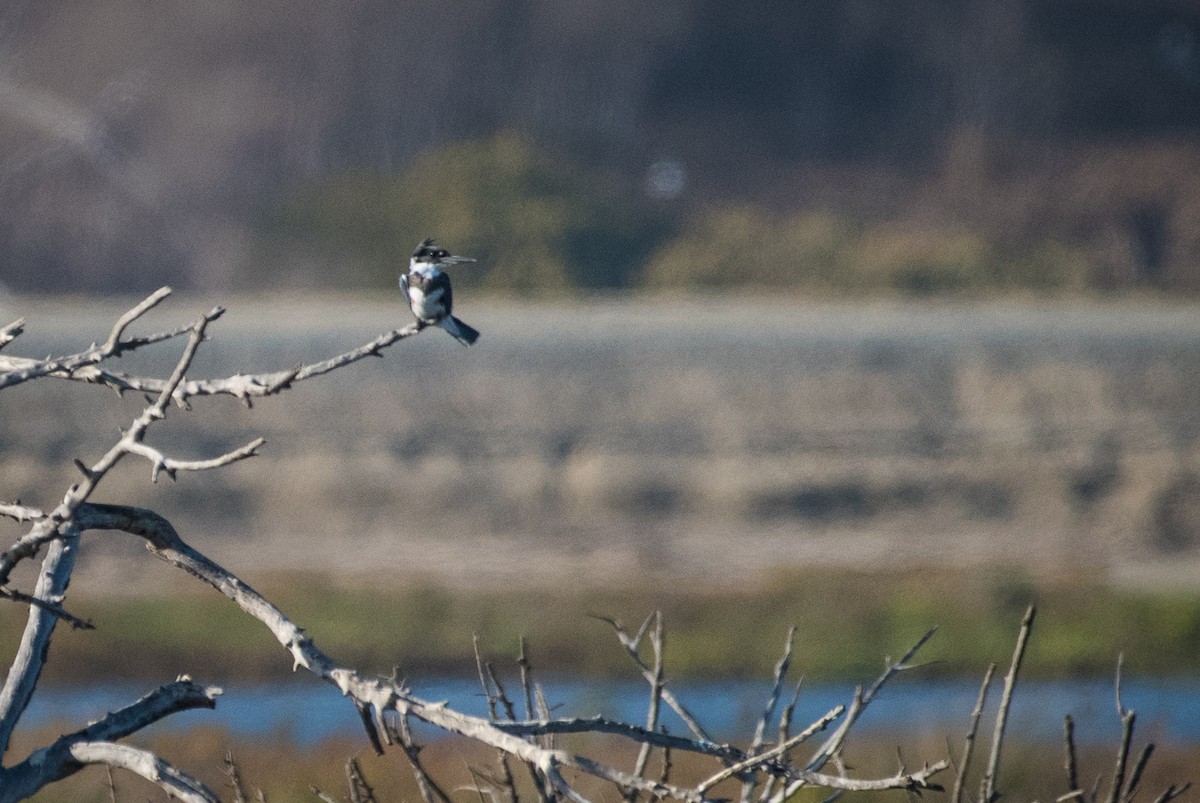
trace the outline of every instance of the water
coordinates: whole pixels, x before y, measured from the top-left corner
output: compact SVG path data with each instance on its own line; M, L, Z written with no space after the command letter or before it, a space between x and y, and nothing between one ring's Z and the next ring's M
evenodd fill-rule
M283 739L308 747L330 737L360 734L362 725L352 704L331 687L311 679L260 685L228 684L215 709L184 712L154 726L158 730L181 730L201 726L221 728L240 738ZM1081 680L1077 681L1032 681L1019 683L1010 714L1008 734L1015 739L1054 740L1061 738L1064 713L1073 715L1079 744L1115 744L1121 734L1111 680ZM905 738L960 736L965 733L978 691L978 680L941 679L925 681L900 678L888 685L859 721L854 732ZM1138 712L1137 731L1141 738L1182 745L1200 745L1200 679L1133 680L1123 683L1122 703ZM770 687L761 681L679 683L670 687L713 737L721 741L746 740L753 731ZM556 678L543 684L555 717L602 715L640 724L645 718L647 688L643 683ZM72 729L136 700L148 688L125 685L98 685L86 688L46 686L40 689L22 721L26 729L50 725ZM486 702L475 679L441 678L412 683L414 694L430 701L444 700L465 713L486 716ZM849 704L854 690L849 683L805 684L796 707L794 731L840 704ZM995 682L981 728L989 733L1001 690ZM681 721L664 705L663 723L675 734L687 732ZM520 685L508 683L510 693Z

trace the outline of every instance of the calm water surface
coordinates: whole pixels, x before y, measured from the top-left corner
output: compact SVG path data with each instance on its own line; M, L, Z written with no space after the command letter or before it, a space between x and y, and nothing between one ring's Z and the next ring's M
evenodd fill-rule
M186 711L154 727L178 730L199 726L220 727L240 737L283 738L308 746L329 737L357 733L362 728L353 705L332 688L316 681L299 681L266 685L227 684L215 710ZM1115 743L1120 733L1111 680L1033 681L1019 683L1010 714L1009 734L1033 739L1056 740L1061 738L1063 715L1070 712L1076 723L1076 736L1080 743ZM977 680L900 681L885 688L859 721L855 731L910 736L964 734L979 689ZM1125 707L1136 709L1139 738L1200 747L1200 679L1148 680L1126 680L1121 691ZM675 693L718 741L741 740L751 734L770 688L762 681L675 683ZM644 722L647 691L642 683L610 681L587 682L559 677L545 683L546 694L556 717L603 715L639 723ZM148 687L100 685L84 689L48 686L40 690L24 719L25 727L56 725L71 729L136 700ZM466 713L486 715L486 703L475 680L448 678L413 683L413 693L429 701L445 700ZM849 704L854 689L850 684L806 684L801 691L794 720L807 724L838 704ZM988 728L1001 691L998 682L993 685L984 727ZM664 705L664 723L676 734L687 730Z

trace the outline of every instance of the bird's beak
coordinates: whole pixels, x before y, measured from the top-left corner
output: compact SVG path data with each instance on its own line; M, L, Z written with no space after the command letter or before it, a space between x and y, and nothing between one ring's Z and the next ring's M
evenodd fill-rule
M455 256L451 256L443 257L440 261L440 265L450 265L472 263L477 261L473 258L462 256Z

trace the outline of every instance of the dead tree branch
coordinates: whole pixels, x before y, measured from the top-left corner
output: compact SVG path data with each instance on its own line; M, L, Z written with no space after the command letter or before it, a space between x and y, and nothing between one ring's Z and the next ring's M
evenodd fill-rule
M130 770L157 784L170 794L184 800L216 801L217 797L197 782L148 753L112 743L177 712L197 708L213 708L222 689L198 684L187 678L181 678L175 682L162 686L131 705L110 714L81 730L62 736L52 744L36 751L19 764L0 770L0 803L22 800L48 784L74 773L86 764L99 763Z
M69 488L52 508L0 502L0 516L29 523L29 530L0 555L0 596L29 604L28 620L16 655L0 691L0 757L4 754L37 686L57 621L86 624L63 607L81 536L94 531L124 532L142 539L150 553L212 587L265 626L291 658L293 671L304 669L334 687L357 710L375 750L401 744L428 803L445 803L449 798L423 768L408 725L411 718L499 751L503 776L494 797L517 798L508 760L524 763L542 800L584 801L579 781L593 779L611 784L627 801L645 797L706 803L715 787L733 778L742 781L742 800L749 801L761 781L760 799L782 803L807 785L835 792L940 789L934 778L949 766L945 760L881 778L849 778L841 754L851 729L888 680L913 666L910 661L935 631L926 632L897 662L887 661L883 673L867 688L858 687L848 708L840 705L789 737L795 701L781 714L777 744L766 750L766 730L778 707L792 655L794 629L775 671L771 693L747 750L715 742L666 684L662 615L652 613L633 636L609 618L621 645L651 689L645 726L597 718L553 718L540 686L534 683L523 640L519 664L526 705L525 720L515 721L513 706L491 665L478 660L490 716L479 718L413 695L401 680L367 676L326 656L297 623L237 576L186 543L168 520L148 509L92 502L94 490L126 455L148 460L152 477L219 468L255 455L264 443L261 438L217 457L184 460L168 455L145 441L152 426L164 419L172 403L185 408L194 396L230 395L247 403L364 359L422 330L418 323L392 330L361 346L325 360L281 371L196 381L188 376L207 329L224 311L217 307L189 324L149 336L129 337L126 330L171 293L164 287L121 315L103 342L75 354L40 360L0 357L0 389L42 377L87 382L150 394L145 408L98 461L75 460L83 480ZM153 754L116 742L163 718L188 709L214 706L220 689L182 678L36 751L18 763L0 767L0 803L19 800L91 763L126 769L158 785L165 793L185 801L215 801L213 792ZM568 733L609 734L636 744L639 756L631 773L555 745L554 736ZM107 370L103 363L124 353L182 337L187 339L169 377L136 377ZM982 796L986 803L996 799L995 780L1007 712L1034 612L1029 608L1007 678ZM697 785L685 786L669 778L670 751L689 752L713 761L715 769ZM1112 792L1115 801L1132 798L1151 750L1145 750L1124 782L1134 712L1130 712ZM32 595L10 587L11 572L22 562L46 550ZM805 764L791 763L794 749L838 721L837 727ZM659 721L663 703L677 712L691 733L687 737L668 734ZM364 800L374 797L355 765L350 765L351 796ZM657 780L645 777L653 749L664 750L664 771ZM0 348L21 334L23 320L0 329ZM654 652L653 667L642 658L639 646L648 632ZM969 739L973 740L987 685L985 679ZM1161 798L1170 799L1187 787L1170 786ZM840 775L823 771L832 760ZM968 742L958 786L971 750ZM502 705L508 719L499 719L497 705Z
M1031 605L1024 615L1009 670L1004 679L1004 687L996 717L995 726L987 768L981 784L980 797L981 803L991 803L1000 796L996 789L996 783L1008 713L1017 679L1036 613L1036 607Z
M498 723L456 711L442 703L428 702L413 696L394 680L362 677L356 670L340 666L315 646L310 638L271 603L231 573L185 543L168 521L152 511L119 506L90 504L76 513L81 528L119 530L144 538L152 553L220 591L247 613L266 625L281 645L291 654L294 669L303 668L336 687L357 706L368 706L378 712L392 711L401 716L412 716L443 730L494 747L536 768L552 784L556 792L574 800L581 798L561 773L564 767L647 794L697 802L705 798L700 792L642 778L560 749L543 747L529 741L528 737L549 736L565 726L554 721L520 727L521 738L514 734L520 723ZM884 779L856 780L822 774L812 769L780 769L792 784L815 785L832 789L867 790L935 788L932 777L947 766L943 761L913 773L902 772ZM658 732L626 727L620 733L639 741L712 754L712 744L696 740L671 740ZM913 650L889 669L893 674L912 656ZM759 759L759 763L768 765L769 759Z

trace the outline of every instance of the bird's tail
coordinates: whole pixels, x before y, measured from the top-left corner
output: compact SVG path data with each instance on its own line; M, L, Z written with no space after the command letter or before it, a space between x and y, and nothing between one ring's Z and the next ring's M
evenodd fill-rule
M475 343L480 336L480 332L459 319L451 315L445 317L437 324L454 337L465 346L469 346Z

